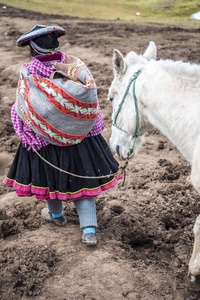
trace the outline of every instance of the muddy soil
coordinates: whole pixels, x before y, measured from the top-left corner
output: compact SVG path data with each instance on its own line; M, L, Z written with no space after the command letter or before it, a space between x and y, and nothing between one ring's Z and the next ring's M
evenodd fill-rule
M29 51L25 48L17 48L16 43L18 37L37 24L51 25L56 24L67 29L67 35L60 39L60 45L63 51L79 57L85 61L93 74L98 86L98 94L103 117L106 127L102 135L108 142L111 131L111 105L107 100L107 92L113 77L112 68L112 54L115 47L125 54L132 50L143 53L151 39L157 44L159 58L189 61L200 63L199 49L200 45L200 28L191 28L171 25L126 23L119 21L104 21L92 19L82 19L33 13L12 8L3 8L3 3L0 7L0 34L1 38L0 49L0 125L1 152L0 158L0 300L32 299L75 300L120 300L124 299L161 300L200 299L200 294L192 288L186 289L188 265L192 250L193 240L192 228L196 217L200 212L200 197L189 182L190 166L169 141L155 130L149 132L140 154L129 162L125 184L103 193L96 198L97 205L98 225L97 234L99 243L94 247L86 247L80 242L81 232L77 215L72 202L64 202L64 211L69 223L64 229L45 222L40 215L41 209L46 206L45 201L36 201L34 197L18 198L13 189L3 184L3 179L6 175L20 141L13 129L10 116L10 110L14 101L20 66L29 60Z

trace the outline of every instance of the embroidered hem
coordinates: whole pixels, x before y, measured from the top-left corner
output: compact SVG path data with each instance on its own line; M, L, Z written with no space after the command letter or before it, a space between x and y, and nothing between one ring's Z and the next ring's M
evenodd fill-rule
M26 185L21 184L12 179L10 179L6 177L3 182L8 185L11 186L16 189L16 192L19 197L27 196L31 196L35 195L37 200L43 200L56 199L56 198L60 200L78 200L86 198L91 198L95 197L104 191L113 188L117 183L117 181L123 178L123 175L117 175L109 182L105 184L95 188L91 189L84 188L78 191L74 192L69 192L63 193L58 191L50 192L48 187L44 188L45 187L40 187L32 186L32 184Z

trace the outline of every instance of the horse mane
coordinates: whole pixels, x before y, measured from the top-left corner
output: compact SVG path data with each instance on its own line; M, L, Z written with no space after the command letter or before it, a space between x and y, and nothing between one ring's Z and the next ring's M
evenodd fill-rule
M125 58L128 64L142 63L144 64L148 62L148 61L143 55L139 55L133 51L130 51L126 56Z
M150 62L153 67L154 63L156 67L160 67L164 69L167 72L182 78L185 78L189 80L195 80L200 81L200 65L196 63L186 62L180 61L182 60L176 61L168 59L166 60L161 59L157 61L153 60L150 60ZM143 56L144 55L139 55L133 51L130 51L126 56L125 58L128 65L141 64L146 66L149 61L149 60Z
M186 78L186 77L191 80L200 80L200 65L195 63L179 61L168 60L164 60L160 59L162 60L156 61L157 65L157 66L161 66L163 68L169 73L171 73L179 77Z

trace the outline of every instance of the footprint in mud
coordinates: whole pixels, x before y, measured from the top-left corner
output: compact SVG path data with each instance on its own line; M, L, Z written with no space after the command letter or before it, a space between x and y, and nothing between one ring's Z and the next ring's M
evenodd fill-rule
M125 210L121 204L121 202L116 200L113 200L109 202L110 211L116 215L119 215L125 211Z
M165 159L159 159L158 163L159 163L160 166L164 168L164 172L165 173L161 174L160 179L161 181L165 181L166 180L171 181L178 180L180 176L180 170L178 170L176 165L174 165L170 162Z
M6 239L9 236L17 234L20 232L20 227L21 227L18 221L17 223L15 219L11 219L13 220L4 220L2 223L0 220L0 238Z
M41 227L41 220L40 216L33 206L34 205L28 205L28 203L25 207L22 203L22 205L17 205L9 211L5 210L4 209L0 210L0 238L4 239L9 238L9 237L20 233L26 230L34 230L40 227Z

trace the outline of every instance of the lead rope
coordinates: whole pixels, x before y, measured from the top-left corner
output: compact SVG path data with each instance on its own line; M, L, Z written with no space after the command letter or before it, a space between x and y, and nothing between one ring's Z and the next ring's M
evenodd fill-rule
M124 166L121 166L120 169L123 175L123 181L120 185L123 187L125 183L126 177L126 168L128 165L129 159L129 155L128 155L125 163Z
M120 166L119 170L116 172L111 174L99 176L83 176L72 173L57 167L42 157L37 151L37 150L32 147L33 151L45 162L52 167L62 172L75 177L82 178L92 179L101 178L107 178L118 175L123 174L123 181L121 185L124 186L125 181L126 177L126 168L128 164L130 155L134 152L133 151L137 137L141 134L140 133L143 129L143 127L138 130L139 123L138 110L136 98L135 93L135 81L142 71L140 70L134 74L131 78L128 86L119 107L115 117L113 125L117 127L118 127L116 123L117 118L120 111L123 103L127 95L129 90L132 83L133 81L133 90L134 100L136 111L136 130L134 136L134 140L132 148L129 150L126 161L124 165L125 166Z
M127 165L125 162L125 166L118 168L120 169L116 172L111 174L99 176L83 176L72 173L55 166L55 165L52 164L41 156L37 151L37 150L32 147L33 151L45 162L52 167L62 172L75 177L82 178L92 179L101 178L108 178L114 176L120 175L121 174L125 174L125 169ZM121 172L121 173L119 172L120 170Z

